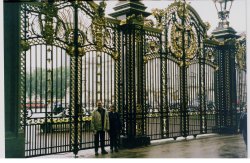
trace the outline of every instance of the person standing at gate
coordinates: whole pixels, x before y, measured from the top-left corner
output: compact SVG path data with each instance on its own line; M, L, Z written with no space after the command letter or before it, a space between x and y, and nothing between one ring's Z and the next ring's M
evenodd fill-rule
M118 112L116 112L116 109L114 105L110 105L109 110L109 114L110 128L109 132L110 138L110 147L111 153L113 153L113 149L115 149L115 152L118 152L118 143L120 134L121 126L120 117Z
M102 105L102 101L98 100L100 101L97 101L97 108L92 112L91 129L93 131L94 135L95 153L95 155L98 155L99 140L100 140L101 146L101 152L102 154L106 154L109 153L105 150L104 145L105 147L105 131L107 132L109 129L109 121L108 112Z
M239 122L239 132L242 133L243 138L246 145L246 149L247 147L247 112L245 111L244 110L241 114Z

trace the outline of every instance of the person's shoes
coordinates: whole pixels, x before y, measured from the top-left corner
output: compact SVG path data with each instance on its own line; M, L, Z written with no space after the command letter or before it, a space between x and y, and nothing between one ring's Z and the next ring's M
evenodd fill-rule
M95 156L99 155L98 154L98 152L95 152Z
M116 147L115 152L118 152L118 149Z
M104 150L103 152L102 150L102 154L108 154L108 152Z

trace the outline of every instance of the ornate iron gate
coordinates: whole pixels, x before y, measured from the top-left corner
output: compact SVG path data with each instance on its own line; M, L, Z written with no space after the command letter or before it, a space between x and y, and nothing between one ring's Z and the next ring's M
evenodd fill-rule
M153 56L147 64L146 69L147 84L146 88L148 104L148 127L147 134L153 139L158 139L182 136L194 135L212 132L212 128L216 126L216 119L215 115L216 111L215 86L215 80L217 67L217 47L211 45L206 42L206 33L208 29L208 24L203 23L199 16L191 6L184 2L179 1L171 4L166 10L154 9L153 14L157 21L157 27L163 30L162 45L163 48L161 57L157 58Z
M79 150L93 147L93 137L90 131L91 112L96 105L96 100L103 100L105 108L112 103L118 105L119 84L119 55L117 47L119 37L117 25L110 20L104 17L105 3L102 2L98 5L93 2L81 1L74 2L64 2L26 3L22 5L21 10L22 41L21 66L22 81L21 94L22 111L21 118L22 126L25 131L26 142L25 151L26 157L36 156L62 152L73 151L76 155ZM108 145L108 135L106 143Z
M184 1L175 1L165 10L154 9L153 14L156 20L156 27L152 21L145 18L149 14L145 12L131 14L124 20L120 20L103 17L106 4L102 1L98 5L92 1L77 1L75 2L63 2L23 3L21 9L21 125L25 133L25 156L29 157L71 151L77 154L79 150L94 147L93 136L90 130L91 113L96 106L96 100L102 100L106 109L111 104L115 104L121 114L123 127L121 135L129 141L139 137L142 144L146 142L148 137L152 140L158 139L183 137L214 132L225 123L237 122L234 114L235 110L225 108L224 106L231 106L230 101L221 101L223 93L218 92L230 84L219 81L225 70L227 74L235 69L226 68L223 48L222 44L207 36L208 24L204 23L194 9ZM245 79L246 73L244 65L245 40L239 40L236 45L237 55L230 58L236 60L237 70L236 76L237 82L237 110L242 111L245 106ZM144 8L141 2L137 1L133 4ZM106 135L106 145L109 145L108 135ZM228 109L230 113L229 118L227 113Z

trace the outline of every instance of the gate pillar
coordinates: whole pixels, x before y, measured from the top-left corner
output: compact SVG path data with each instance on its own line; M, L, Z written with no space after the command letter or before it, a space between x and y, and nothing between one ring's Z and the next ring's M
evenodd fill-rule
M116 11L110 15L120 20L121 20L120 25L122 37L121 48L123 66L122 69L122 80L123 86L122 90L123 108L120 110L123 110L124 137L121 138L121 147L127 148L131 148L150 144L150 138L146 136L145 129L145 122L144 97L144 93L143 89L145 84L143 78L144 80L144 66L143 62L144 46L144 31L143 27L144 23L144 18L150 15L150 13L146 12L144 4L138 1L119 1L114 9Z
M20 58L19 56L21 47L19 42L20 38L20 29L19 25L20 21L20 2L15 3L6 1L4 3L4 64L4 84L5 92L4 90L5 100L4 98L5 104L5 158L20 158L24 157L25 149L25 145L24 132L20 128L20 121L19 117L20 111L20 99L18 98L20 93L19 87L21 83L20 82Z
M225 23L220 21L218 27L211 33L220 43L221 41L221 46L220 53L217 59L218 59L219 69L217 74L216 79L217 86L216 91L218 91L217 95L218 105L218 133L233 133L237 132L237 118L234 117L237 115L236 106L237 97L236 92L236 83L235 54L236 50L235 45L235 41L237 37L236 32L233 28L229 27L229 22Z

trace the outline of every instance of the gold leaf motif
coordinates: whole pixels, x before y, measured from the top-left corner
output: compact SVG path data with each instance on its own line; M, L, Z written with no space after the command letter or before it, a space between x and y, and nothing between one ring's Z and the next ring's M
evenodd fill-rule
M86 53L84 48L83 47L79 47L78 49L79 53L79 56L84 56Z
M181 68L183 66L183 62L181 61L178 62L178 63Z
M105 12L104 14L105 10L106 4L105 2L101 2L97 9L96 14L94 16L91 27L93 36L94 38L94 42L96 45L97 52L98 51L102 51L102 50L104 46L105 31L106 27L106 23Z
M46 2L47 3L43 3L41 7L41 12L38 17L39 17L39 24L41 29L41 33L45 40L47 44L53 44L54 39L55 35L55 30L58 22L57 19L57 14L58 10L56 6Z
M30 46L28 42L23 40L20 41L21 49L23 51L28 51L30 48Z
M238 42L236 42L236 49L237 47L236 55L236 59L240 69L242 70L245 69L246 63L245 55L246 51L246 48L243 46Z
M68 46L66 49L66 51L70 56L74 56L74 52L75 50L73 49L76 49L72 46Z
M115 53L114 51L112 55L115 60L117 60L119 57L119 55L117 51L115 51Z
M136 111L137 113L141 113L142 112L141 108L141 104L137 104L136 107Z
M133 15L129 16L125 19L120 22L120 25L129 24L144 24L144 18L141 14L139 15L131 14Z
M143 58L145 65L147 63L149 59L147 58L149 57L145 56Z
M163 9L159 9L155 8L157 9L152 9L152 14L155 18L157 22L157 23L156 27L160 29L164 28L163 27L163 23L162 18L163 20L164 14L165 14Z
M154 27L154 23L153 20L149 19L145 19L144 24L144 26L150 27Z
M127 20L125 19L123 20L121 20L120 24L121 26L125 24L127 24Z
M189 10L187 8L187 4L185 1L184 3L180 1L177 3L179 3L178 6L177 13L180 18L184 18L188 17L189 13Z
M187 61L189 62L185 62L186 64L185 63L186 67L190 67L188 66L191 65L191 62Z

